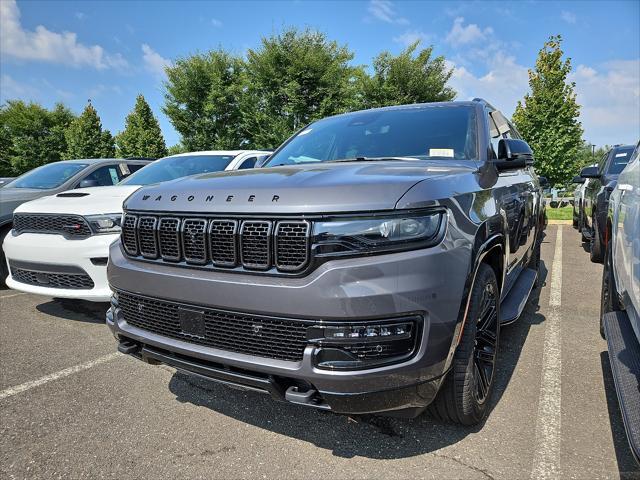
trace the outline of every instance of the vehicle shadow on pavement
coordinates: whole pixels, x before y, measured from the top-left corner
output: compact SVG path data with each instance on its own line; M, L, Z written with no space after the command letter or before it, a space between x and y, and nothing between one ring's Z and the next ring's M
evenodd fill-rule
M440 422L431 418L426 413L414 419L403 419L369 415L345 416L272 400L269 396L257 392L235 389L176 371L170 380L169 388L179 402L184 402L207 408L245 423L277 433L311 443L321 448L329 450L336 456L346 458L358 456L376 459L397 459L429 453L459 442L470 434L481 431L483 424L470 428ZM544 321L544 316L539 313L538 303L540 292L539 286L533 293L522 317L514 325L504 328L500 350L500 368L497 375L491 410L503 395L517 364L531 325ZM541 262L541 286L547 274L545 265Z
M50 316L56 317L67 320L98 324L105 323L105 313L109 307L109 303L98 303L72 299L54 299L47 302L37 305L36 309L40 312Z
M603 381L607 404L613 442L620 478L636 479L640 478L640 468L634 459L627 438L616 394L613 376L610 365L608 351L604 350L600 355L603 377Z

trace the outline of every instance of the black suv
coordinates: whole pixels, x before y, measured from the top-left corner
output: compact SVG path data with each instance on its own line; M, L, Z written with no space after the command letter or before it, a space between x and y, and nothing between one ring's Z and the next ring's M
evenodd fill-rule
M108 277L114 293L106 321L119 343L119 350L151 363L163 363L217 381L267 392L278 400L349 414L387 412L416 415L429 406L436 416L467 425L481 421L488 411L496 373L500 326L517 320L537 279L540 236L544 221L539 180L532 168L533 153L508 120L485 101L474 101L397 106L349 113L317 121L298 132L273 153L265 168L201 175L139 189L125 201L121 240L111 244Z
M590 179L585 189L582 207L582 237L590 242L590 258L593 263L603 263L605 247L608 240L605 236L606 222L608 207L608 199L617 182L618 176L628 163L635 145L617 145L604 154L596 166L585 167L581 172L581 178Z

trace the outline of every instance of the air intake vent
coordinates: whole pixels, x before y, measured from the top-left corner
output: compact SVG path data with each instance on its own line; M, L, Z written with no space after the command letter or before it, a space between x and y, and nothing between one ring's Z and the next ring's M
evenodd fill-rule
M148 217L139 217L138 222L138 228L139 246L141 254L146 258L154 259L158 257L158 249L156 239L156 229L157 219L154 217Z
M158 231L158 238L161 258L169 261L179 261L181 257L180 242L180 220L176 218L161 218L159 222Z
M206 238L206 233L207 221L203 219L196 219L188 218L183 220L182 227L182 240L185 260L189 263L203 265L207 263Z
M136 230L136 225L137 219L135 216L127 214L124 218L122 225L122 234L121 232L122 243L126 252L130 255L134 256L138 255L138 246Z
M209 229L209 242L212 261L214 265L222 267L234 267L238 265L237 242L238 221L234 220L212 220Z

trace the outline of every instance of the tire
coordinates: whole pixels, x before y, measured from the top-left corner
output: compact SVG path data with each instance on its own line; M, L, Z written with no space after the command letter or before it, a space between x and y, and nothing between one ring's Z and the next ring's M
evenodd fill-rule
M6 236L10 230L10 228L6 228L0 231L0 288L6 288L6 279L9 274L6 259L2 245Z
M596 263L603 263L604 258L603 251L603 247L600 238L600 234L595 214L592 218L592 233L590 241L590 258L591 262Z
M470 296L468 313L461 339L453 358L451 368L429 410L432 416L441 420L469 426L481 422L487 414L494 383L497 361L500 328L499 319L499 292L494 270L486 264L480 264Z
M600 318L600 335L605 338L603 323L603 315L612 311L617 311L621 309L612 269L612 257L611 248L607 248L605 258L602 279Z

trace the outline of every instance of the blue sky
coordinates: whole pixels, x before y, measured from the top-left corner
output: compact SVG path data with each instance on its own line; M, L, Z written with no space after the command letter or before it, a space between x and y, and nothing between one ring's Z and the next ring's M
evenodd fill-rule
M435 47L435 53L444 55L455 70L451 82L461 100L481 95L509 116L528 88L527 69L534 64L538 51L550 34L563 34L565 53L572 58L571 80L576 82L586 140L597 145L636 142L640 133L640 1L617 2L577 1L470 2L396 1L381 0L338 2L304 1L271 2L77 1L28 1L0 0L0 101L19 97L49 106L60 100L79 113L89 97L101 116L104 126L115 133L122 129L125 117L132 107L137 93L143 93L158 116L168 146L179 142L179 137L161 111L163 100L163 67L178 57L221 47L242 55L249 49L259 46L261 36L276 33L286 26L311 27L322 31L355 52L354 64L371 65L371 59L382 50L397 52L416 39Z

